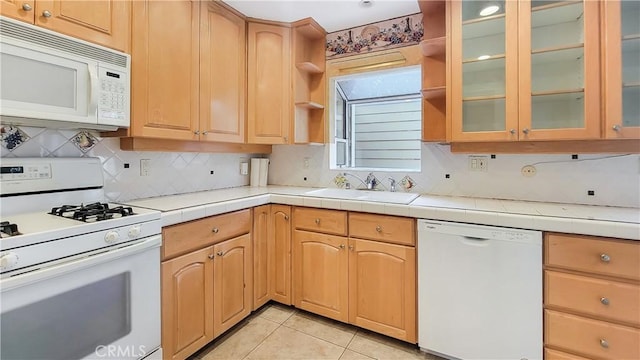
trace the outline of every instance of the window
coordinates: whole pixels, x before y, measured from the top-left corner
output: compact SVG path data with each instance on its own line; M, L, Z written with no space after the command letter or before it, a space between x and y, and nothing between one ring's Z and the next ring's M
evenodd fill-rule
M406 68L339 77L332 80L334 99L332 113L334 142L332 148L332 169L345 168L420 171L422 112L421 113L422 100L419 92L421 77L419 67Z

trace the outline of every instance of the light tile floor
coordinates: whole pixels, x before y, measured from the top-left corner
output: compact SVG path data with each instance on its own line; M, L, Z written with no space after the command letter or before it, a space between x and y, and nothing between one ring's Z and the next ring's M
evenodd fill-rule
M226 360L241 359L289 360L300 359L321 359L364 360L377 359L412 360L416 359L427 360L440 360L441 358L421 352L413 345L349 325L331 320L283 305L272 303L265 306L232 329L222 337L215 340L190 358L192 360L198 359L207 360L222 359Z

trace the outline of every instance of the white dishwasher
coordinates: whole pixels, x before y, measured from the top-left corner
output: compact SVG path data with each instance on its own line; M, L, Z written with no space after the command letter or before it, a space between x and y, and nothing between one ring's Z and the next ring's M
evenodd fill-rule
M418 220L418 277L419 347L425 351L449 358L486 360L511 359L542 359L542 317L542 233L534 231L426 220Z

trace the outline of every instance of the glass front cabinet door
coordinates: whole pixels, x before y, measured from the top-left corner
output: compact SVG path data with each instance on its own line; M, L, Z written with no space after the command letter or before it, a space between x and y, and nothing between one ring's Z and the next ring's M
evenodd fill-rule
M499 141L579 139L599 138L601 125L599 26L600 3L592 0L576 1L491 1L463 0L452 3L452 141Z
M602 27L605 50L604 67L605 133L606 138L640 138L640 2L632 0L608 0L603 2L603 17Z

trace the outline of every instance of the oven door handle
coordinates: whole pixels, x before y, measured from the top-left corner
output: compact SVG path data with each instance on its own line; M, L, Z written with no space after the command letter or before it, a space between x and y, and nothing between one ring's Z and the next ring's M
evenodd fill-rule
M102 263L133 255L153 248L160 247L161 243L161 236L158 235L149 237L119 248L92 252L83 257L22 274L17 275L0 280L0 291L3 292L38 282L44 280L71 272L81 270ZM158 256L158 262L160 261Z

